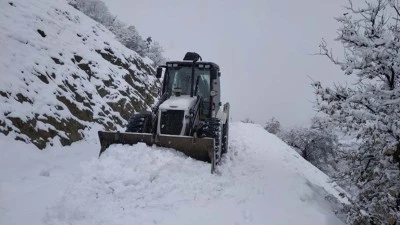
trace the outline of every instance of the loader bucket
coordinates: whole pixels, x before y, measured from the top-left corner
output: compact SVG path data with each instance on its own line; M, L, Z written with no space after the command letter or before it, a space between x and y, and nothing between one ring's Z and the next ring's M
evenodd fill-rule
M210 138L195 138L187 136L164 135L160 135L154 136L153 134L141 133L119 132L108 132L98 131L101 147L100 151L99 156L112 144L127 144L131 145L136 144L140 142L146 143L148 145L152 145L154 144L161 147L172 148L187 155L188 156L193 158L199 160L212 163L212 171L214 166L214 139Z

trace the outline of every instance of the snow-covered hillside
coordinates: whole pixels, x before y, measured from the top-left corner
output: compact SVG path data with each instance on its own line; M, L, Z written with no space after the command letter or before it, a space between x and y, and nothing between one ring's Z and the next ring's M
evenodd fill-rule
M230 131L230 149L219 168L219 174L210 175L210 164L194 160L172 150L138 144L134 146L114 145L98 159L99 144L94 141L80 141L69 147L62 147L70 151L60 151L55 147L40 152L32 150L33 146L20 142L10 141L8 137L0 136L0 145L5 147L0 153L0 224L136 224L275 224L334 225L343 224L335 216L325 197L329 194L346 203L346 198L340 197L341 189L329 181L327 176L300 157L297 153L275 136L266 132L262 127L254 124L232 123Z
M0 53L0 132L16 139L34 143L37 147L42 148L49 144L53 144L60 141L63 146L86 137L90 129L117 129L124 125L133 112L149 109L156 96L157 81L153 75L155 70L144 61L139 55L123 46L114 39L114 35L102 26L72 7L62 0L46 0L24 1L12 0L8 1L0 1L0 42L2 46Z

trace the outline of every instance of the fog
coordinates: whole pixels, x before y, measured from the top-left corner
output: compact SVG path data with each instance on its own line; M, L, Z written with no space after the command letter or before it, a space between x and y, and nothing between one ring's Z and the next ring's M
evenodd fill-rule
M335 82L345 82L345 77L338 67L332 64L326 57L313 55L319 51L318 45L323 37L339 58L343 56L343 48L341 44L334 41L339 23L333 18L344 13L343 7L348 2L344 0L335 1L327 0L311 0L297 1L293 0L241 1L215 0L193 1L174 0L166 1L144 0L133 1L125 0L104 0L112 13L118 16L121 21L134 26L144 38L150 36L164 47L166 57L172 60L181 60L186 52L194 51L200 54L204 61L212 61L220 65L222 74L222 99L231 103L231 116L233 121L242 120L248 118L258 123L263 124L272 117L277 118L283 126L306 125L316 113L313 108L315 97L310 83L314 80L318 80L327 85L331 85Z

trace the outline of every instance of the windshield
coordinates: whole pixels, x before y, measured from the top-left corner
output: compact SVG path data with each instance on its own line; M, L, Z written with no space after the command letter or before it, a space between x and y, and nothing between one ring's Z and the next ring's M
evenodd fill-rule
M173 94L173 89L181 89L182 91L181 95L191 95L191 84L192 66L182 66L180 67L170 67L167 69L164 87L165 88L163 92L170 96ZM211 112L210 99L211 84L210 77L210 69L200 68L195 68L194 85L194 96L201 96L203 100L201 107L201 115L210 115Z
M166 89L164 91L168 92L170 96L173 92L173 89L182 89L182 95L191 95L191 81L192 67L186 67L180 67L168 68ZM194 85L194 92L196 89L196 83L197 85L197 93L193 94L203 97L205 101L209 101L210 93L210 69L205 69L195 68Z

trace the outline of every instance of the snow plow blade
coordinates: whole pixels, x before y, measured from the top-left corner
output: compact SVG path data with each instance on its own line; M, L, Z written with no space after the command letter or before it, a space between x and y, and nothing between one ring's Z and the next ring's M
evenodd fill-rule
M185 136L166 135L162 135L154 136L153 134L143 133L117 132L110 132L98 131L101 147L99 158L103 152L106 151L109 146L113 144L126 144L133 145L142 142L148 145L154 145L162 147L171 148L183 153L188 156L195 159L207 162L214 162L214 139L210 138L196 138ZM212 171L214 167L212 164Z

